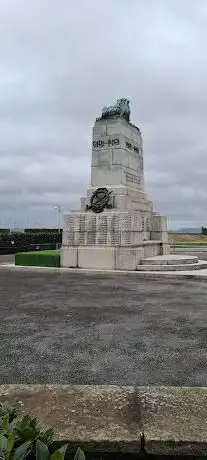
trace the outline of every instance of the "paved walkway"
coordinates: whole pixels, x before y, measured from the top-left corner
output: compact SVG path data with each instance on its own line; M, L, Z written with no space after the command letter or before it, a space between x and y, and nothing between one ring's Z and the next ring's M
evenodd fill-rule
M186 270L184 271L181 270L177 271L160 271L153 270L135 271L117 270L119 271L111 270L82 269L74 268L51 267L23 266L17 266L13 263L0 263L0 270L5 270L20 271L24 272L27 271L35 273L41 272L52 273L56 272L57 273L79 274L83 273L88 274L106 274L120 276L126 275L127 276L134 276L138 278L138 279L143 278L147 279L168 278L168 279L175 278L179 279L188 278L196 278L204 280L207 279L207 269Z

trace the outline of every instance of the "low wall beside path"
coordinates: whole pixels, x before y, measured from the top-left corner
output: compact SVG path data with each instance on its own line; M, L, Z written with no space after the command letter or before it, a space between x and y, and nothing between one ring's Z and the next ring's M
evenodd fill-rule
M104 386L83 385L78 386L70 385L0 385L0 403L7 403L18 408L22 414L29 413L38 418L41 423L55 428L57 441L68 441L70 452L74 452L79 445L86 452L101 452L114 453L143 454L151 454L159 457L172 455L177 456L203 457L207 456L207 388L163 387Z

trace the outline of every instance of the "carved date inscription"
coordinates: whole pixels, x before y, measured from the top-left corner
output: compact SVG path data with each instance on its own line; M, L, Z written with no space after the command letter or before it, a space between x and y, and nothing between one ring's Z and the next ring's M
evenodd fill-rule
M114 139L101 140L97 141L93 141L93 148L99 148L115 146L119 145L119 143L120 143L118 138L112 138Z

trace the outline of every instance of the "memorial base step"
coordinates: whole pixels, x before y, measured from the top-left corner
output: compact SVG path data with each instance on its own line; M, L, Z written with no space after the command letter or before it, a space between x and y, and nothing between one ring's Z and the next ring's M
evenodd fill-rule
M137 267L137 271L147 271L145 272L154 271L154 272L161 271L184 271L204 269L207 268L207 261L198 260L198 256L193 256L171 255L158 256L142 259Z

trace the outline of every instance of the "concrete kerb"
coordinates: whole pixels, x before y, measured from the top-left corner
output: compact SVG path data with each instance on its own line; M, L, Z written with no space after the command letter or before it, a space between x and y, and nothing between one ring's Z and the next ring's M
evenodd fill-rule
M30 413L37 417L42 424L54 427L57 441L68 441L70 451L74 452L78 445L87 452L115 452L138 453L143 449L147 454L162 455L180 455L207 456L207 388L164 387L100 386L87 385L83 386L63 385L34 385L0 385L0 404L5 402L17 407L22 414Z
M168 271L164 272L160 271L142 271L114 270L104 270L71 268L55 267L47 267L25 266L15 266L14 264L10 264L0 264L0 270L3 269L21 271L25 271L42 272L44 271L52 273L57 272L61 273L61 272L70 274L73 273L79 273L81 276L81 273L94 274L102 274L108 275L112 274L121 275L136 276L137 278L152 279L168 278L206 280L207 278L207 269L193 270L187 271Z

